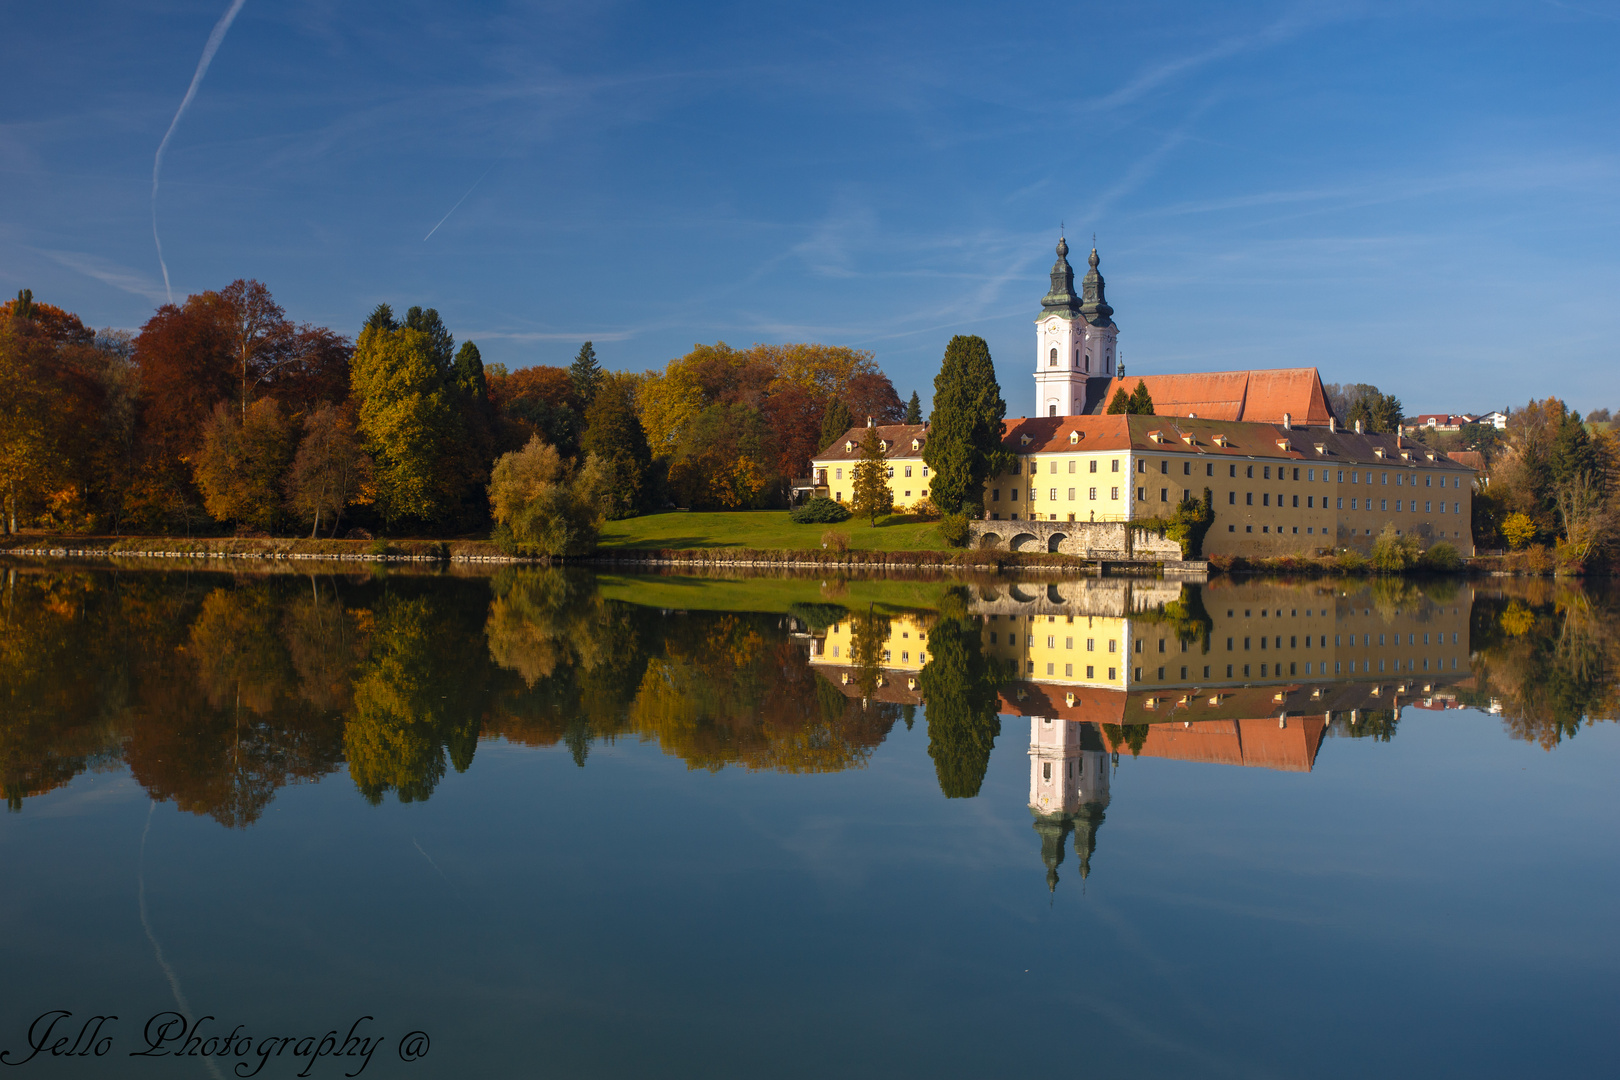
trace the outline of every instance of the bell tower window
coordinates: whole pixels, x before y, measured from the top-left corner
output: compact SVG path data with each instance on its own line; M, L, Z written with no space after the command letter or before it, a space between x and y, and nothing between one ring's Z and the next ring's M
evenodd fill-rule
M1057 367L1057 351L1054 347L1050 352L1049 363L1049 367Z
M1057 414L1057 405L1051 404L1049 407L1049 416L1054 418Z
M1090 368L1090 357L1088 352L1085 355L1084 370L1089 372Z

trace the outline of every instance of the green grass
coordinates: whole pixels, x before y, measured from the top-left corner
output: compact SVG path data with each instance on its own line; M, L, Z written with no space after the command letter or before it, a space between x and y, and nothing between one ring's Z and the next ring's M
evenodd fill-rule
M851 550L881 551L948 550L948 546L938 535L936 522L919 522L899 515L881 520L875 529L863 519L853 519L832 527L824 524L795 524L786 511L692 512L675 511L606 522L599 543L604 553L619 549L687 549L732 548L808 550L821 548L821 535L831 527L849 534Z

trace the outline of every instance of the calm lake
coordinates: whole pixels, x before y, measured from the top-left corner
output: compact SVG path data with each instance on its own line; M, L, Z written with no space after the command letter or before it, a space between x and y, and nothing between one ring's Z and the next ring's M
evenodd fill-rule
M1616 1076L1613 1019L1620 996L1620 725L1620 593L1554 582L975 580L642 577L540 569L473 575L117 571L0 561L0 773L10 811L0 818L0 1047L15 1076L722 1077L1435 1077Z

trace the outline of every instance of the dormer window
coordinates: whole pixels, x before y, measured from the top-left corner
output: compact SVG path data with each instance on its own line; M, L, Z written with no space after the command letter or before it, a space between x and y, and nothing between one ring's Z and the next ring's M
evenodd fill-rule
M1077 432L1071 432L1069 435L1069 441L1070 445L1076 445L1080 440L1080 434Z
M1190 433L1184 433L1182 436L1182 441L1191 446L1196 446L1196 439L1194 434Z
M1213 438L1213 442L1218 446L1225 447L1229 445L1229 440L1225 434L1216 434Z
M1377 447L1373 450L1376 456L1381 459L1385 457L1385 449L1382 447Z
M880 440L880 447L882 451L887 452L889 448L886 440Z
M852 441L846 440L845 447L846 452L852 452L854 449L854 445Z
M920 440L914 438L911 443L911 447L914 452L920 449Z
M1315 450L1319 455L1326 455L1326 444L1322 443L1317 443L1313 445Z
M1028 433L1020 436L1021 445L1027 445L1032 441Z
M1165 437L1161 431L1156 430L1149 433L1149 437L1155 444L1165 442Z
M1284 451L1288 451L1292 448L1288 439L1279 439L1275 441L1278 448Z

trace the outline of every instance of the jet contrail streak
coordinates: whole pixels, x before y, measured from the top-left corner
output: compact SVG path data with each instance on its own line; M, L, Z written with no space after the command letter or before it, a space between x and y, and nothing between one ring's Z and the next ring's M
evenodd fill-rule
M172 304L173 298L157 225L156 202L163 157L167 146L182 117L194 98L213 58L235 18L246 0L232 0L231 6L216 24L207 41L188 89L155 153L151 201L152 228L168 299Z
M486 171L451 208L447 213L429 232L424 238L424 242L434 234L476 188L489 174L494 168L493 164Z

